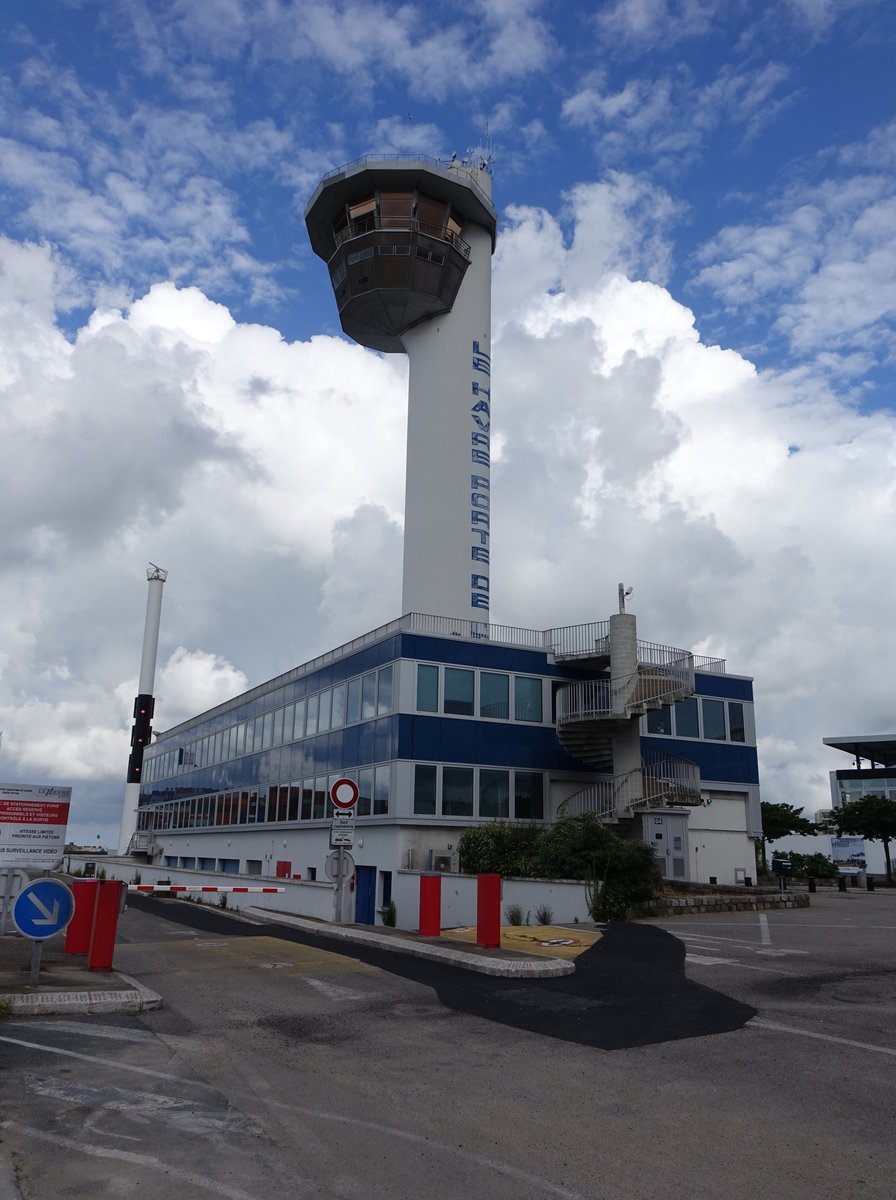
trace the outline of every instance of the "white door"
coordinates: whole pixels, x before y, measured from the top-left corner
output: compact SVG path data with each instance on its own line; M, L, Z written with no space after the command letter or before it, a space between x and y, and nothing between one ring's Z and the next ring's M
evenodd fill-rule
M687 814L650 812L644 815L644 830L645 844L653 846L663 877L671 881L687 882L688 875Z

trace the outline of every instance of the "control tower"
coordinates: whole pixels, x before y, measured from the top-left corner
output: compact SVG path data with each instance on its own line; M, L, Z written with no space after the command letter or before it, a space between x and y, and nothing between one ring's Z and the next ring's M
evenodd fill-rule
M487 169L414 155L365 156L323 177L304 212L312 248L327 263L343 330L354 340L371 349L410 356L402 614L415 612L489 623L490 504L490 332L491 263L497 220L491 197L491 177Z

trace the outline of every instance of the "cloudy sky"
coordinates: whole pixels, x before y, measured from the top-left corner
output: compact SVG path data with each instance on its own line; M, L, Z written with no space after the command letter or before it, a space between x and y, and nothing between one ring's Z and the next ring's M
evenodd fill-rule
M366 152L418 150L439 157L490 146L500 227L494 269L493 620L536 628L603 618L615 608L617 581L631 585L641 636L728 658L730 671L755 676L764 798L825 807L828 770L848 760L820 746L823 735L896 730L894 637L896 202L892 0L427 0L5 0L0 88L0 436L4 467L0 561L0 780L74 785L71 831L79 841L116 840L145 613L147 559L167 567L155 723L161 729L399 614L406 361L355 347L341 336L325 269L309 249L301 213L322 173Z

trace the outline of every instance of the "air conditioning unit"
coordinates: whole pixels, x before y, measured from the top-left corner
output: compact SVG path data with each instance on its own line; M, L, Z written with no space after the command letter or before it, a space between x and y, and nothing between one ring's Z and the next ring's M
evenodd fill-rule
M437 872L451 872L452 868L452 857L450 853L430 851L430 870Z

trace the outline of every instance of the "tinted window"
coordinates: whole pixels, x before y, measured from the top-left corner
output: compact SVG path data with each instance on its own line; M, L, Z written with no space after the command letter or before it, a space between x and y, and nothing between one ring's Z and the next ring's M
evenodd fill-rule
M495 719L509 719L509 675L481 672L480 677L480 716Z
M444 698L444 710L445 714L466 715L473 716L474 708L474 671L445 667Z
M519 676L514 678L514 705L515 719L519 721L528 721L541 722L543 718L542 713L542 679Z
M465 768L444 766L443 771L442 802L442 815L448 815L473 816L473 772L471 768Z
M744 706L740 703L734 702L729 702L728 707L730 740L737 742L745 742L745 737Z
M697 699L693 697L675 704L675 731L678 737L690 737L695 738L699 737Z
M425 664L418 664L417 671L416 706L418 711L427 712L438 712L439 667L433 665Z
M436 815L436 766L428 764L415 764L413 812L417 815Z
M479 773L479 816L484 817L505 819L509 817L509 772L482 768Z
M725 740L726 737L724 703L719 700L702 699L703 728L703 739L720 740Z
M536 820L544 820L544 800L543 796L544 782L542 774L516 771L514 778L514 814L517 819Z

